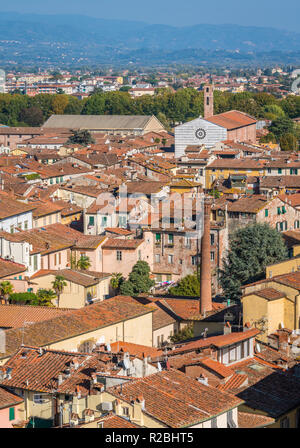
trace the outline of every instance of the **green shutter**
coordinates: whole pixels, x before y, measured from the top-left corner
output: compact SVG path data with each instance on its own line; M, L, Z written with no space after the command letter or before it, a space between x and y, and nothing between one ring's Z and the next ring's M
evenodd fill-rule
M9 408L9 421L15 420L15 408L13 407L11 408Z
M268 217L268 209L265 209L265 217Z

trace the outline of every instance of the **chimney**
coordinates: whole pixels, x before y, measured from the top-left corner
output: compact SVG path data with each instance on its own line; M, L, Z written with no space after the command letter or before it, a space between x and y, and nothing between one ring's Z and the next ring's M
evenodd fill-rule
M214 90L213 85L210 85L208 84L204 86L204 119L206 119L213 116L214 114L214 101L213 94Z
M252 325L248 322L247 321L244 325L243 331L245 332L246 331L250 330L251 326Z
M210 249L210 218L211 206L210 202L204 202L204 230L203 235L201 241L201 249L200 282L200 314L203 315L208 311L212 310L211 280L211 272Z
M224 327L224 335L229 334L232 332L231 326L229 322L226 322L226 323Z

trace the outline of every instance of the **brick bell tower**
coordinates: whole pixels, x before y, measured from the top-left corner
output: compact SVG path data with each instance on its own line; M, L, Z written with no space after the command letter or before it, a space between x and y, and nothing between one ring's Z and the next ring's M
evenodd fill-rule
M211 117L214 115L214 100L213 96L214 88L212 84L206 84L204 87L204 119Z
M208 201L204 201L204 229L201 241L201 253L200 276L200 311L201 315L205 315L205 313L212 310L212 302L211 279L211 267L210 250L211 246L210 237L210 225L211 203Z

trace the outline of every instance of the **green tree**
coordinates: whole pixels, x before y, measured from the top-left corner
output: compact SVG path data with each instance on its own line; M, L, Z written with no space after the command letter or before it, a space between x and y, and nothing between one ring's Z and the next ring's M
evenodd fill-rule
M101 92L101 93L92 94L87 100L82 110L82 114L85 115L100 115L104 114L105 110L105 94Z
M273 133L275 136L278 142L283 135L288 134L294 134L295 129L293 120L288 117L282 117L275 119L272 123L269 128L269 131Z
M0 296L7 304L10 295L13 293L13 285L8 281L4 281L0 283Z
M128 92L130 91L132 87L130 86L123 86L118 90L121 92Z
M282 117L280 118L285 117L285 113L281 107L279 105L275 104L268 104L270 105L266 105L263 109L263 117L269 120L277 120L275 119Z
M29 126L31 127L40 126L44 121L43 113L41 109L37 106L32 106L26 109L22 109L20 113L19 118L20 121L25 123Z
M297 151L298 149L298 140L296 136L290 133L286 133L280 137L280 146L282 151Z
M174 334L175 335L170 336L170 341L173 343L178 343L186 340L191 339L194 337L194 329L192 325L187 325L186 327Z
M113 273L110 282L110 286L118 293L120 292L120 288L123 282L124 282L124 278L122 274L120 273Z
M33 305L37 305L38 302L36 294L35 294L31 292L24 292L22 293L14 293L10 294L9 298L9 302L12 304L16 304Z
M259 280L264 277L266 266L287 259L288 252L283 239L280 233L266 224L254 224L238 230L234 233L230 239L229 249L228 253L223 260L223 268L220 272L220 282L226 299L235 300L239 300L241 296L241 286Z
M52 302L57 296L56 294L53 290L49 289L39 289L36 295L37 297L37 301L39 306L53 307L53 303Z
M195 297L200 295L200 282L198 277L196 273L192 275L188 275L180 280L177 284L176 286L169 288L168 294L172 295L177 296L186 296L186 297L190 296Z
M95 143L95 141L91 134L88 130L72 130L72 134L69 138L67 143L78 144L83 145L87 145Z
M60 301L60 297L64 289L67 285L67 282L66 282L64 277L60 275L56 275L55 279L52 283L52 286L56 294L58 300L57 301L57 305L59 308Z
M271 132L270 132L266 135L261 137L260 139L260 143L276 143L276 139L275 135Z
M148 293L155 283L150 277L150 268L148 263L144 261L138 261L133 267L128 279L121 284L120 289L121 294L124 295L136 296L141 293Z
M77 262L77 269L82 270L88 270L90 268L91 264L89 257L85 256L86 255L81 255L81 256Z

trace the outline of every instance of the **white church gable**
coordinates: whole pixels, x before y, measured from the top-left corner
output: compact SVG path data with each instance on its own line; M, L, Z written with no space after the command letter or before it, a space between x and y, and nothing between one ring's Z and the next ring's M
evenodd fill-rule
M184 153L187 146L192 145L205 145L205 147L209 148L213 147L219 142L227 139L227 129L212 123L200 117L191 121L178 126L175 129L175 158L181 157Z

